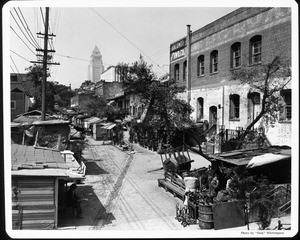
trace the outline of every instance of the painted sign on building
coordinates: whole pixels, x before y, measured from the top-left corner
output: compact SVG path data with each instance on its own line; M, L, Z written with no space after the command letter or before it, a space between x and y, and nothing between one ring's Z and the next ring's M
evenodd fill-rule
M170 58L171 62L177 59L185 56L185 49L181 49L181 50L171 53L171 54Z

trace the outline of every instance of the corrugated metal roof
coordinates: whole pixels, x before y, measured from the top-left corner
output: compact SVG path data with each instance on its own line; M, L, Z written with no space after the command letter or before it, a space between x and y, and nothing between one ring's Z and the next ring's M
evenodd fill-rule
M97 117L89 117L91 118L84 119L84 121L90 124L94 123L95 122L102 120L101 119Z
M233 164L234 165L242 166L243 165L247 165L253 158L262 156L262 155L270 153L281 155L285 155L290 156L292 150L288 149L283 149L279 147L270 147L268 148L248 149L238 150L227 152L211 155L210 156L216 160L222 161Z
M78 176L78 169L81 167L71 153L67 154L64 161L64 157L62 153L56 150L24 145L12 144L11 147L11 163L12 175L17 176L15 175L51 176L70 176L71 173Z
M23 122L11 122L11 127L25 126L40 125L38 126L45 125L52 125L69 124L70 122L71 121L61 120L60 119L46 120L44 121L31 119Z
M103 124L104 125L100 127L103 129L108 129L108 130L113 128L117 125L114 123L107 123Z

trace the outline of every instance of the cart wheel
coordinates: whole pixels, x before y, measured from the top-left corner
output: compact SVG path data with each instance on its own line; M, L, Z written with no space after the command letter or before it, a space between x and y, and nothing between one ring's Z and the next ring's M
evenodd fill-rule
M185 227L188 225L187 222L183 222L182 224L184 228Z

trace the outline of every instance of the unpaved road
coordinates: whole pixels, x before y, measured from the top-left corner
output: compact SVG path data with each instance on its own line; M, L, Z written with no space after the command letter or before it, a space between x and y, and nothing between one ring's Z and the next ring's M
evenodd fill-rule
M177 203L182 204L182 201L158 186L157 179L163 178L163 170L155 170L162 167L160 156L157 153L141 147L136 144L134 146L135 153L131 154L109 144L103 146L101 141L96 141L88 137L89 146L84 152L83 156L87 167L86 178L83 184L79 184L77 190L79 195L89 200L82 203L83 213L84 218L80 219L70 217L63 220L59 226L66 227L72 226L77 229L82 230L188 230L199 230L198 225L191 225L184 228L175 218L175 207ZM148 172L150 169L155 171ZM205 162L204 165L209 163Z

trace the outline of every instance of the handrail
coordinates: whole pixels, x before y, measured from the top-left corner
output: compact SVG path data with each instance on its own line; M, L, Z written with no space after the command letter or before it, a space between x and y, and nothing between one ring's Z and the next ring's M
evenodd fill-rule
M280 213L284 213L291 209L291 200L287 202L286 203L279 207L278 206L277 212L277 216L280 217ZM287 205L287 209L286 207Z
M273 189L266 193L263 197L265 198L265 197L269 198L273 196L275 193L275 191L279 191L277 190L284 188L282 189L286 190L287 194L288 192L290 196L291 192L288 188L287 188L282 185L278 185L280 186L277 186Z

